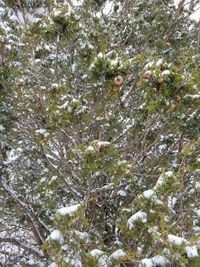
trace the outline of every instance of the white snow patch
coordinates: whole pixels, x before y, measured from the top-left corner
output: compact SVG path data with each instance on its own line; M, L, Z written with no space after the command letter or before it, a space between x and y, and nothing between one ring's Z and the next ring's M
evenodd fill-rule
M14 150L16 149L12 149L8 154L6 162L5 160L4 162L5 164L9 164L14 161L17 160L20 155L21 150L19 147L18 149Z
M59 212L59 214L64 216L67 215L71 216L73 213L77 211L80 206L80 204L75 204L77 205L74 205L62 208L57 211L58 214Z
M55 263L51 263L48 267L57 267L59 266Z
M198 217L200 218L200 209L199 209L195 211Z
M56 83L53 83L52 86L54 88L58 88L60 86Z
M127 254L121 249L119 249L117 250L110 255L110 259L118 259L125 256Z
M153 267L158 265L161 266L167 266L165 265L169 262L168 261L165 257L160 255L157 255L151 258L146 258L142 260L141 261L140 267Z
M185 249L186 253L188 258L192 258L193 257L198 256L198 254L197 247L195 246L186 246Z
M128 219L127 225L129 229L132 229L133 228L134 224L135 221L140 220L144 223L148 222L147 221L147 213L140 210L141 211L139 211L133 215Z
M110 142L104 141L98 141L97 145L102 146L100 147L105 147L110 145Z
M194 95L188 94L187 94L182 98L187 99L199 99L200 97L200 93L196 93L198 94L192 94Z
M149 199L155 204L159 205L163 205L163 202L161 200L160 201L156 195L154 190L152 189L150 189L143 192L143 194L144 198Z
M49 181L49 185L50 184L57 180L58 176L52 176L51 180Z
M104 141L100 141L96 140L92 142L92 145L89 145L86 149L85 151L88 152L93 152L91 153L99 151L100 148L108 147L110 144L110 142Z
M3 132L5 129L6 128L2 125L0 125L0 132Z
M163 144L158 147L160 153L162 153L163 150L167 148L167 145L165 144Z
M122 197L126 197L127 193L123 190L119 190L117 193L117 195L120 195Z
M188 241L184 238L180 237L170 234L168 236L168 241L173 244L178 245L182 245L182 244L187 242Z
M59 106L58 105L58 109L65 109L69 104L69 102L67 100L63 105Z
M104 15L108 15L112 10L113 5L113 1L106 1L105 5L102 11Z
M196 232L200 232L200 227L198 226L193 226L192 229Z
M106 185L101 187L102 188L97 188L91 191L91 193L94 193L98 191L99 190L100 191L104 191L105 190L106 191L113 188L113 183L110 183Z
M148 233L152 234L154 237L159 238L161 235L161 233L157 231L158 229L158 227L153 227L148 229Z
M99 58L103 58L104 56L102 52L101 52L99 53L98 53L97 57Z
M70 264L70 266L75 267L82 267L83 266L82 263L79 259L70 259L69 257L65 257L64 260L65 262Z
M82 232L75 230L74 232L79 239L85 241L87 241L89 237L89 236L87 232Z
M37 134L41 134L45 136L46 137L50 136L49 135L49 134L46 129L39 129L35 131Z
M154 61L148 63L144 66L144 70L145 69L151 68L154 64Z
M168 172L163 173L158 179L155 186L154 185L154 189L156 189L164 183L166 177L167 178L173 177L173 172L172 171L168 171Z
M104 252L98 249L95 249L89 252L89 254L93 257L98 257L104 254Z
M168 206L173 212L173 209L175 205L177 202L177 198L175 197L169 196L168 199Z
M59 242L61 244L65 243L64 242L64 239L61 232L60 231L56 229L57 230L53 230L53 231L47 239L47 240L51 240Z
M104 254L105 255L100 256L98 260L98 263L99 267L107 267L111 265L111 264L110 260L108 256Z
M173 172L172 171L168 171L163 174L168 177L173 177Z
M159 59L156 63L156 66L159 66L163 64L163 58Z
M143 194L146 199L150 199L155 193L155 191L151 189L144 191Z
M200 189L200 182L196 182L194 186L196 190L199 189Z
M80 260L76 259L72 259L70 262L71 265L75 267L82 267L83 266Z
M162 76L168 76L172 73L168 70L166 70L162 72Z
M110 61L110 64L114 66L116 66L118 63L119 65L119 61L116 59L114 59Z

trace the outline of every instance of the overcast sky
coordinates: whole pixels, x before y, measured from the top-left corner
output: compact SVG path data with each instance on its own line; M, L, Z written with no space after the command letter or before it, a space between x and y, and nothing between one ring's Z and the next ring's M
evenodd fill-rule
M200 3L199 6L196 8L199 8L195 13L191 15L191 19L192 18L198 21L200 20ZM179 0L174 0L176 5L179 5L177 4L181 1ZM186 0L186 4L189 4L191 1L192 0Z
M196 12L191 15L191 18L197 21L200 21L200 2L197 8ZM108 0L106 3L106 7L104 9L105 13L109 13L110 11L111 8L112 10L112 3L111 6ZM186 7L187 9L188 4L192 1L190 0L186 0L185 4L186 3L185 9ZM18 14L21 21L23 21L23 18L21 13L19 11L19 14ZM73 3L76 4L80 3L79 1L81 0L73 0ZM182 0L174 0L175 4L178 5L178 3ZM29 18L30 20L34 20L34 19L29 13ZM38 10L42 10L41 8Z

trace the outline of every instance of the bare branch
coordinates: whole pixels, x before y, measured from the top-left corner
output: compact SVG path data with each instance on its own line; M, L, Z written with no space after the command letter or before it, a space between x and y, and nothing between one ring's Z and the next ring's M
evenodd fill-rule
M20 247L32 254L40 258L43 258L44 256L43 252L30 247L30 246L27 245L21 242L14 238L4 238L0 237L0 243L10 243L18 247Z

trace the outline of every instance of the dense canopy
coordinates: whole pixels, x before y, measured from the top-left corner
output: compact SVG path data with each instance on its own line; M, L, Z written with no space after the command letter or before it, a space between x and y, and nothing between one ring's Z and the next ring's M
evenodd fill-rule
M16 267L113 267L121 266L132 267L175 266L196 267L200 266L200 111L200 24L190 17L198 7L198 1L194 0L189 1L181 0L176 7L172 0L75 0L54 1L50 0L0 0L0 266Z

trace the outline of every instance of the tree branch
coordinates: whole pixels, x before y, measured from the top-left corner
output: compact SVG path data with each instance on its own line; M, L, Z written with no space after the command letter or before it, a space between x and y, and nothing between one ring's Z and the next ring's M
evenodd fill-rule
M36 256L36 257L43 258L44 256L43 252L41 251L35 250L37 249L32 248L25 244L21 242L14 238L4 238L0 237L0 243L10 243L18 247L20 247L32 254Z

